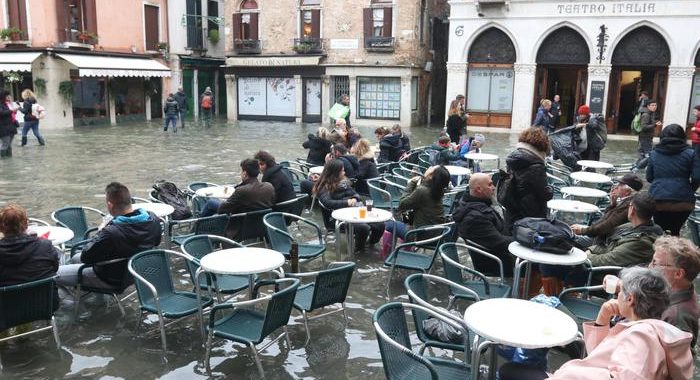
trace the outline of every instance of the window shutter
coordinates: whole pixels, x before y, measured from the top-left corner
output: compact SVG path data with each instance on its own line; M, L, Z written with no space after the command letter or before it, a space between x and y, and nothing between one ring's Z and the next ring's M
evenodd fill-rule
M66 41L67 37L67 23L66 16L67 18L66 9L66 5L65 0L55 0L56 11L57 29L58 41L62 42Z
M144 11L145 19L144 17L145 27L145 44L146 50L154 51L158 50L159 22L159 8L154 6L144 5Z
M320 38L320 10L318 9L314 9L316 10L311 10L312 20L312 30L311 37L314 38Z
M97 34L97 25L96 4L96 0L83 0L84 12L83 17L86 31L92 33Z
M250 32L251 30L250 39L253 40L257 40L259 39L258 30L258 18L259 14L257 13L251 13L250 16Z
M389 7L385 7L384 10L383 31L383 37L392 37L392 14L393 8Z
M25 33L22 38L27 38L28 27L27 23L26 10L26 5L25 0L8 0L7 6L8 8L8 13L9 27L13 27L21 30Z
M233 14L232 20L233 24L233 35L234 41L236 40L240 40L241 38L241 28L242 14L238 13L237 14Z
M372 24L373 20L372 13L372 9L370 8L364 8L363 11L363 21L364 37L367 38L372 36L372 29L373 25Z

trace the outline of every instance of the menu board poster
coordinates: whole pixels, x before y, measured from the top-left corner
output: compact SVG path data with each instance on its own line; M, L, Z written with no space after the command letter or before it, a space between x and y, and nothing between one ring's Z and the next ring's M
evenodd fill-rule
M691 124L695 124L696 118L694 115L693 110L696 105L700 105L700 73L696 72L693 82L691 97L690 109L688 122Z
M512 109L514 78L514 73L512 69L506 68L474 68L469 70L468 79L467 102L467 107L468 111L483 112L511 113Z
M591 81L591 94L589 100L590 112L594 114L603 114L603 101L605 90L605 81Z
M510 113L512 110L513 90L514 84L514 72L510 69L493 69L491 78L490 101L490 111L500 113Z
M296 94L296 87L294 78L267 78L267 116L288 116L293 117L295 116Z
M238 104L239 114L244 115L258 115L262 116L266 115L266 78L254 77L238 77Z

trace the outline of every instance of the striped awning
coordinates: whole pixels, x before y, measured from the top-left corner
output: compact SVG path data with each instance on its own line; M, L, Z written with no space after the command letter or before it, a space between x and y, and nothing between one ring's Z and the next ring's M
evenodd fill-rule
M33 61L43 53L39 52L2 52L0 55L0 71L9 72L9 71L20 72L32 72L31 66Z
M153 59L143 58L137 58L115 57L92 55L62 54L56 54L56 56L62 58L78 68L80 77L170 77L171 73L170 68Z

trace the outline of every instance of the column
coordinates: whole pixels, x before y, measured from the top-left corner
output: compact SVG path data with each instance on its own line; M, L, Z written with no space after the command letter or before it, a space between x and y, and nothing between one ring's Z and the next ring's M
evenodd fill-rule
M455 99L457 95L461 94L466 96L466 88L468 64L465 62L458 62L454 63L447 63L447 78L445 112L445 119L447 119L447 115L449 110L450 102Z
M225 74L226 87L227 97L227 119L229 120L236 121L238 113L237 108L237 79L236 75L232 74Z
M408 131L412 123L411 95L411 82L412 76L410 74L401 76L401 90L400 113L400 125Z
M303 95L303 85L301 75L294 75L295 87L295 96L296 100L295 109L295 122L299 123L302 121L303 105L304 96Z
M67 62L57 57L51 57L47 55L43 55L36 59L32 65L32 74L35 81L39 78L46 80L46 92L36 91L37 101L45 107L47 113L46 120L50 122L41 122L41 129L61 129L72 128L74 123L72 108L72 101L64 98L57 93L61 82L70 81L69 68Z
M352 111L350 116L350 124L355 125L357 121L357 117L359 110L357 107L358 103L359 95L357 88L357 79L356 75L349 75L349 88L350 106Z
M146 120L149 121L152 119L151 100L151 99L150 95L145 95L145 112Z
M113 126L117 124L116 119L116 106L115 97L110 93L112 92L110 88L113 84L114 78L108 77L106 81L106 87L107 87L105 91L108 95L108 103L110 122Z
M602 106L602 114L605 115L607 111L607 106L609 87L610 85L609 80L612 65L608 64L588 64L588 74L586 98L586 104L590 106L592 103L601 102ZM594 81L599 82L604 82L605 86L603 91L603 95L602 99L592 99L592 84Z
M321 75L321 83L322 87L321 92L321 124L324 125L328 122L329 118L328 113L329 108L329 104L331 104L330 93L330 75Z
M677 124L685 127L687 123L689 112L689 104L693 83L693 77L695 70L695 66L670 66L668 73L668 82L667 86L663 117L663 122L664 126L671 124Z
M193 117L194 121L197 121L199 116L199 104L198 81L198 69L193 69L192 89L193 109Z
M220 105L219 88L219 73L218 68L214 73L214 85L213 92L214 90L215 108L215 114L216 116L220 115L220 108L219 103Z
M514 81L512 118L511 125L512 130L517 131L525 129L531 126L532 118L532 101L535 88L535 82L536 64L520 64L516 63L514 66L514 72L515 76Z

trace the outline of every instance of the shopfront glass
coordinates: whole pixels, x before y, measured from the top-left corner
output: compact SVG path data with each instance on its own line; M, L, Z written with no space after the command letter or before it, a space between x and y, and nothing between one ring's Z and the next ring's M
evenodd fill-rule
M384 78L364 77L358 79L358 91L359 95L358 106L358 117L372 119L393 119L397 120L400 118L401 102L401 83L400 78Z
M109 124L109 120L106 93L106 78L100 77L72 77L71 82L73 86L72 105L73 118L75 126Z
M144 78L118 77L120 78L112 78L110 84L112 87L111 93L114 97L116 115L117 119L117 123L125 121L138 121L145 120L145 97Z
M512 109L513 96L514 74L513 69L505 68L470 68L468 76L467 110L475 112L510 113Z

